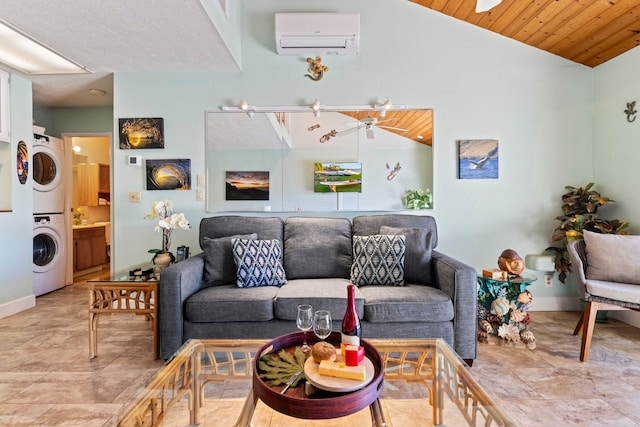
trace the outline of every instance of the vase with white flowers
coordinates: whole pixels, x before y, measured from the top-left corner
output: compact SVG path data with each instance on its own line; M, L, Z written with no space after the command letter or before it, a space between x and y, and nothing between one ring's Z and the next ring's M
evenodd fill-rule
M156 265L165 267L175 260L174 255L170 252L171 236L174 229L179 228L187 230L191 228L190 224L183 213L174 213L174 208L173 203L169 200L165 199L164 201L156 201L152 204L151 211L144 215L144 218L148 220L157 220L157 224L155 228L155 232L162 232L162 249L151 249L147 252L155 254L153 261Z

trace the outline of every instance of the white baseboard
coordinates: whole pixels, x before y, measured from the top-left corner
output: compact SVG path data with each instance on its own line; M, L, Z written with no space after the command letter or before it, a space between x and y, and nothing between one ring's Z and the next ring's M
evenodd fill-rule
M580 299L577 297L534 297L531 306L530 311L581 311Z
M635 311L621 310L617 310L613 311L609 311L607 316L614 319L618 320L636 327L640 328L640 313Z
M36 303L36 299L35 295L30 295L25 297L12 301L2 304L0 304L0 318L8 317L9 316L20 312L30 308L35 307Z

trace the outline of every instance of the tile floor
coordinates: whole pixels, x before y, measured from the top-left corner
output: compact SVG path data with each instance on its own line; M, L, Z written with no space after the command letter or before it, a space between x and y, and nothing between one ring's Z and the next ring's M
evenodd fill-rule
M98 358L89 360L86 286L77 284L38 298L37 307L0 320L0 426L116 426L117 414L164 363L154 359L150 329L144 317L131 315L105 316L100 320ZM571 335L579 314L575 312L532 312L532 328L538 340L536 350L493 343L479 345L479 356L471 370L477 380L524 426L640 426L640 330L614 320L597 325L588 364L578 362L579 338ZM259 417L254 419L254 426L341 425L337 424L297 422L263 408ZM231 409L219 408L213 421L201 425L230 426L241 405L243 390L229 397ZM412 421L403 421L402 426L431 425L418 418ZM165 425L187 425L181 422L169 420ZM357 427L361 420L349 424Z

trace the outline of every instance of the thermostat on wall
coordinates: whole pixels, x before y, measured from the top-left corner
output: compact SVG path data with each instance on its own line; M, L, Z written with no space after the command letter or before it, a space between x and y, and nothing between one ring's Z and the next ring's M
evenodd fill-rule
M128 156L127 159L127 164L130 166L141 166L141 156Z

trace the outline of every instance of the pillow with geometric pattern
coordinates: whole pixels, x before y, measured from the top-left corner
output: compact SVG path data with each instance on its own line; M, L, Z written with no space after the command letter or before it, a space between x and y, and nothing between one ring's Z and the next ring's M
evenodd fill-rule
M262 286L280 286L287 282L284 269L281 262L282 252L279 239L269 240L233 239L233 253L234 261L237 267L237 285L242 288Z
M405 235L379 235L353 236L353 259L350 281L357 286L372 285L397 286L404 286L405 239Z

